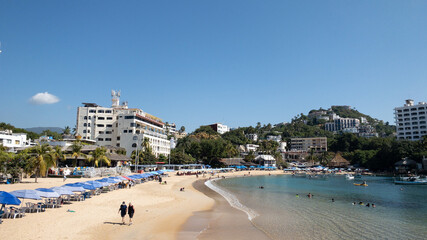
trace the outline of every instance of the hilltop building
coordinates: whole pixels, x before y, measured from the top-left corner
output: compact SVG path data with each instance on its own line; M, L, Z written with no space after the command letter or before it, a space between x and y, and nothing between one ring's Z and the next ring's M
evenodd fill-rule
M223 134L230 131L229 127L220 123L215 123L207 126L211 127L214 131L215 131L221 134Z
M336 132L341 131L348 128L358 128L360 124L360 120L355 118L337 118L331 122L327 122L325 125L325 130L333 132Z
M31 141L27 138L27 134L25 133L15 133L14 134L12 130L3 130L5 131L0 131L0 145L2 145L7 148L9 152L16 152L17 150L21 150L31 146Z
M327 138L325 137L315 137L313 138L291 138L291 151L298 152L307 152L311 151L312 148L316 153L327 152Z
M270 141L275 141L279 143L281 142L281 137L280 135L274 136L276 135L269 135L265 138Z
M427 135L427 125L426 121L427 113L426 115L427 107L427 102L419 102L416 106L413 99L408 99L404 105L404 106L395 108L395 119L396 123L397 139L418 140L422 138L423 136Z
M252 134L245 134L245 137L250 140L256 142L258 139L258 135L254 133Z
M78 107L77 116L76 133L86 141L93 141L100 146L111 146L125 148L127 156L131 156L133 151L142 149L141 144L145 138L148 138L153 152L157 157L162 154L166 156L170 154L170 142L167 137L165 125L160 119L147 113L140 109L136 108L128 108L127 101L121 105L119 104L120 92L112 91L112 107L102 107L94 103L83 103L84 107Z

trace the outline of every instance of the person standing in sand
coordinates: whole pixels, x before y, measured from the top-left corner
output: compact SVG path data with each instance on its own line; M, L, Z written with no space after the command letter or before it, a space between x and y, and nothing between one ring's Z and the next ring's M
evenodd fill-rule
M120 212L122 219L122 223L124 226L125 222L125 218L127 211L127 206L125 202L123 200L123 203L121 204L118 212Z
M134 206L129 202L128 210L129 220L129 225L133 224L132 223L132 219L135 212Z

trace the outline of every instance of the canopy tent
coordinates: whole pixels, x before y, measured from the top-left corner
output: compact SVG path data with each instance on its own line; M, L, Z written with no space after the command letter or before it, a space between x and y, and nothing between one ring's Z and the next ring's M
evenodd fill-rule
M60 195L74 195L73 191L70 190L64 187L55 187L51 188L51 189L56 192Z
M60 197L60 194L56 192L51 189L47 188L37 188L36 190L41 197L50 198L55 198Z
M100 188L104 186L102 183L95 181L87 181L84 183L92 185L97 188Z
M14 195L4 191L0 191L0 204L9 205L20 205L21 203L21 201Z
M16 197L26 199L30 199L41 200L41 198L38 192L34 190L15 190L17 191L13 191L9 193L13 195Z
M69 186L63 185L65 186L61 186L67 190L74 192L84 192L87 190L82 187L78 186Z
M83 183L72 183L68 184L65 184L65 186L74 187L81 187L87 190L96 190L96 187L92 185Z
M131 178L124 176L120 176L123 178L127 180L133 180Z

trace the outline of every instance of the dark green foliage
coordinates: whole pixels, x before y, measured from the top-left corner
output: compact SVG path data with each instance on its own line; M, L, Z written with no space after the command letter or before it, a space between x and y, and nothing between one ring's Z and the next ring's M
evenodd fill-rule
M239 129L232 130L222 135L222 138L231 142L232 144L237 145L244 145L250 143L250 142L245 136L244 130L241 128L237 128Z
M12 125L7 123L1 122L0 125L0 130L11 130L15 133L26 133L28 138L35 140L33 139L37 139L41 136L39 134L19 128L16 128Z

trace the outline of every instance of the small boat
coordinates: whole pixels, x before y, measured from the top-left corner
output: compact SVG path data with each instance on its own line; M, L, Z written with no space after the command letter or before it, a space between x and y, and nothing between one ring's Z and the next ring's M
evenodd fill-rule
M356 186L363 186L367 187L368 185L365 181L362 183L352 183Z
M420 180L410 181L405 181L395 180L394 183L398 185L427 185L427 180L421 179Z
M354 180L354 176L351 174L346 174L345 176L347 180Z

